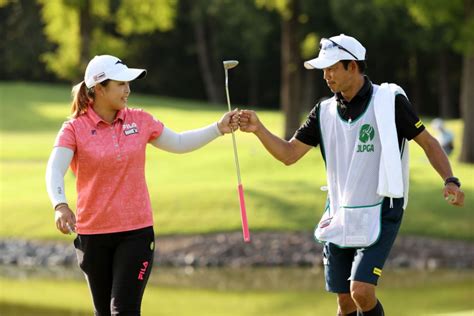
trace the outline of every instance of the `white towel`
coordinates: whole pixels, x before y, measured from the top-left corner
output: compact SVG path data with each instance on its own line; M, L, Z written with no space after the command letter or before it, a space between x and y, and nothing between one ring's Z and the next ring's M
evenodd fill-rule
M378 89L374 99L376 120L382 147L379 172L379 181L377 190L377 194L392 198L398 198L405 197L404 208L407 204L408 190L408 176L407 171L402 166L402 160L399 146L395 121L395 95L401 93L406 96L402 88L394 84L382 83ZM408 145L404 146L403 159L404 167L408 165Z

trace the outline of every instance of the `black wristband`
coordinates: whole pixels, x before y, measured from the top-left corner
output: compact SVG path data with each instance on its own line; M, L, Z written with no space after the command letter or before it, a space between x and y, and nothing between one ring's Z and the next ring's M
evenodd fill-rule
M448 183L452 183L456 185L460 188L461 186L461 184L458 178L456 177L449 177L447 178L446 178L444 183L445 185L445 187Z

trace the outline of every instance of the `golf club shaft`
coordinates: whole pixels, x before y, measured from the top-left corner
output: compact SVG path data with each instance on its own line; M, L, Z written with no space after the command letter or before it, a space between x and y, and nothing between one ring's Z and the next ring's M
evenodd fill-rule
M238 184L241 185L240 167L239 164L237 149L236 141L234 132L232 129L232 139L233 143L234 159L235 163L237 172ZM226 68L225 71L225 75L226 81L225 79L226 84L225 85L226 93L228 108L229 112L232 112L231 107L229 94L228 85L228 72Z
M250 236L247 219L245 202L243 186L241 182L240 169L238 157L236 141L234 132L232 129L232 137L234 154L234 158L236 167L238 182L238 190L240 206L241 214L242 227L244 240L246 242L250 242ZM225 85L227 101L229 112L231 111L231 107L228 86L228 72L225 68Z

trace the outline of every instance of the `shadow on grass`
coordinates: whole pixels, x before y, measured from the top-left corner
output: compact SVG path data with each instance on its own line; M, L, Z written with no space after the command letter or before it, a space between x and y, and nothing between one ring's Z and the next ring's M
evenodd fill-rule
M58 131L63 121L67 120L71 99L71 86L62 84L49 84L18 82L0 82L0 131L11 132L50 131ZM130 106L136 108L166 108L184 110L191 112L204 111L219 111L224 112L227 107L223 104L213 104L192 100L186 100L163 97L157 97L139 94L132 94L130 98ZM64 118L51 118L40 111L42 104L47 104L54 107L57 107L57 111L65 114Z
M179 110L184 110L192 112L200 111L201 112L210 111L208 112L223 111L227 111L227 104L218 104L208 103L204 101L199 101L187 99L182 99L167 97L157 97L149 95L135 94L130 97L131 106L139 108L143 107L156 108L169 108Z
M465 194L464 206L460 207L452 206L445 201L442 191L442 180L432 183L428 181L411 180L409 197L407 209L405 211L401 229L402 234L413 234L425 236L434 236L449 239L459 239L463 240L474 241L473 226L473 222L474 216L472 208L474 204L474 191L467 186L463 187Z
M260 204L264 204L268 208L272 210L272 216L277 216L282 219L287 227L312 230L319 219L318 215L320 210L319 208L314 209L317 197L317 196L314 197L315 201L310 201L311 205L303 204L299 201L294 201L290 198L294 193L303 191L316 192L316 186L307 182L297 181L299 182L285 183L286 189L286 194L283 196L277 194L273 194L257 190L247 189L246 193L252 199Z
M43 131L59 130L64 119L53 119L41 113L40 108L41 104L58 104L58 110L65 110L64 113L68 113L70 88L65 85L57 85L37 84L17 82L2 82L0 85L0 131L9 132L20 132Z
M0 306L1 316L19 316L17 315L25 316L86 316L91 315L91 312L86 312L70 310L58 309L50 309L42 307L31 306L15 304L6 304L2 303Z

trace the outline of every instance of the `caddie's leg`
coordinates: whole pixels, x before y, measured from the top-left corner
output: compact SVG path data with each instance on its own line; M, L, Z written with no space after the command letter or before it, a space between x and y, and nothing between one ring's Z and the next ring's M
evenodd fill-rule
M361 311L359 315L379 316L384 315L383 309L381 305L377 300L375 293L375 288L381 275L386 260L391 250L399 230L403 215L403 198L393 200L392 207L390 204L390 199L385 198L382 206L381 231L378 241L369 247L357 249L352 267L351 278L351 295L356 304Z
M369 311L373 309L377 304L377 299L375 293L375 285L367 283L357 281L353 281L351 284L351 296L357 307L361 311ZM365 315L367 314L362 314Z
M356 313L356 306L351 297L350 290L350 283L349 279L351 274L352 264L354 259L355 249L349 248L342 248L330 243L326 243L323 250L323 261L325 270L326 290L337 294L338 310L338 315L348 315L352 316L355 311Z
M352 298L350 293L342 293L337 295L338 311L337 315L340 316L344 315L349 316L354 316L358 315L356 310L357 308Z

